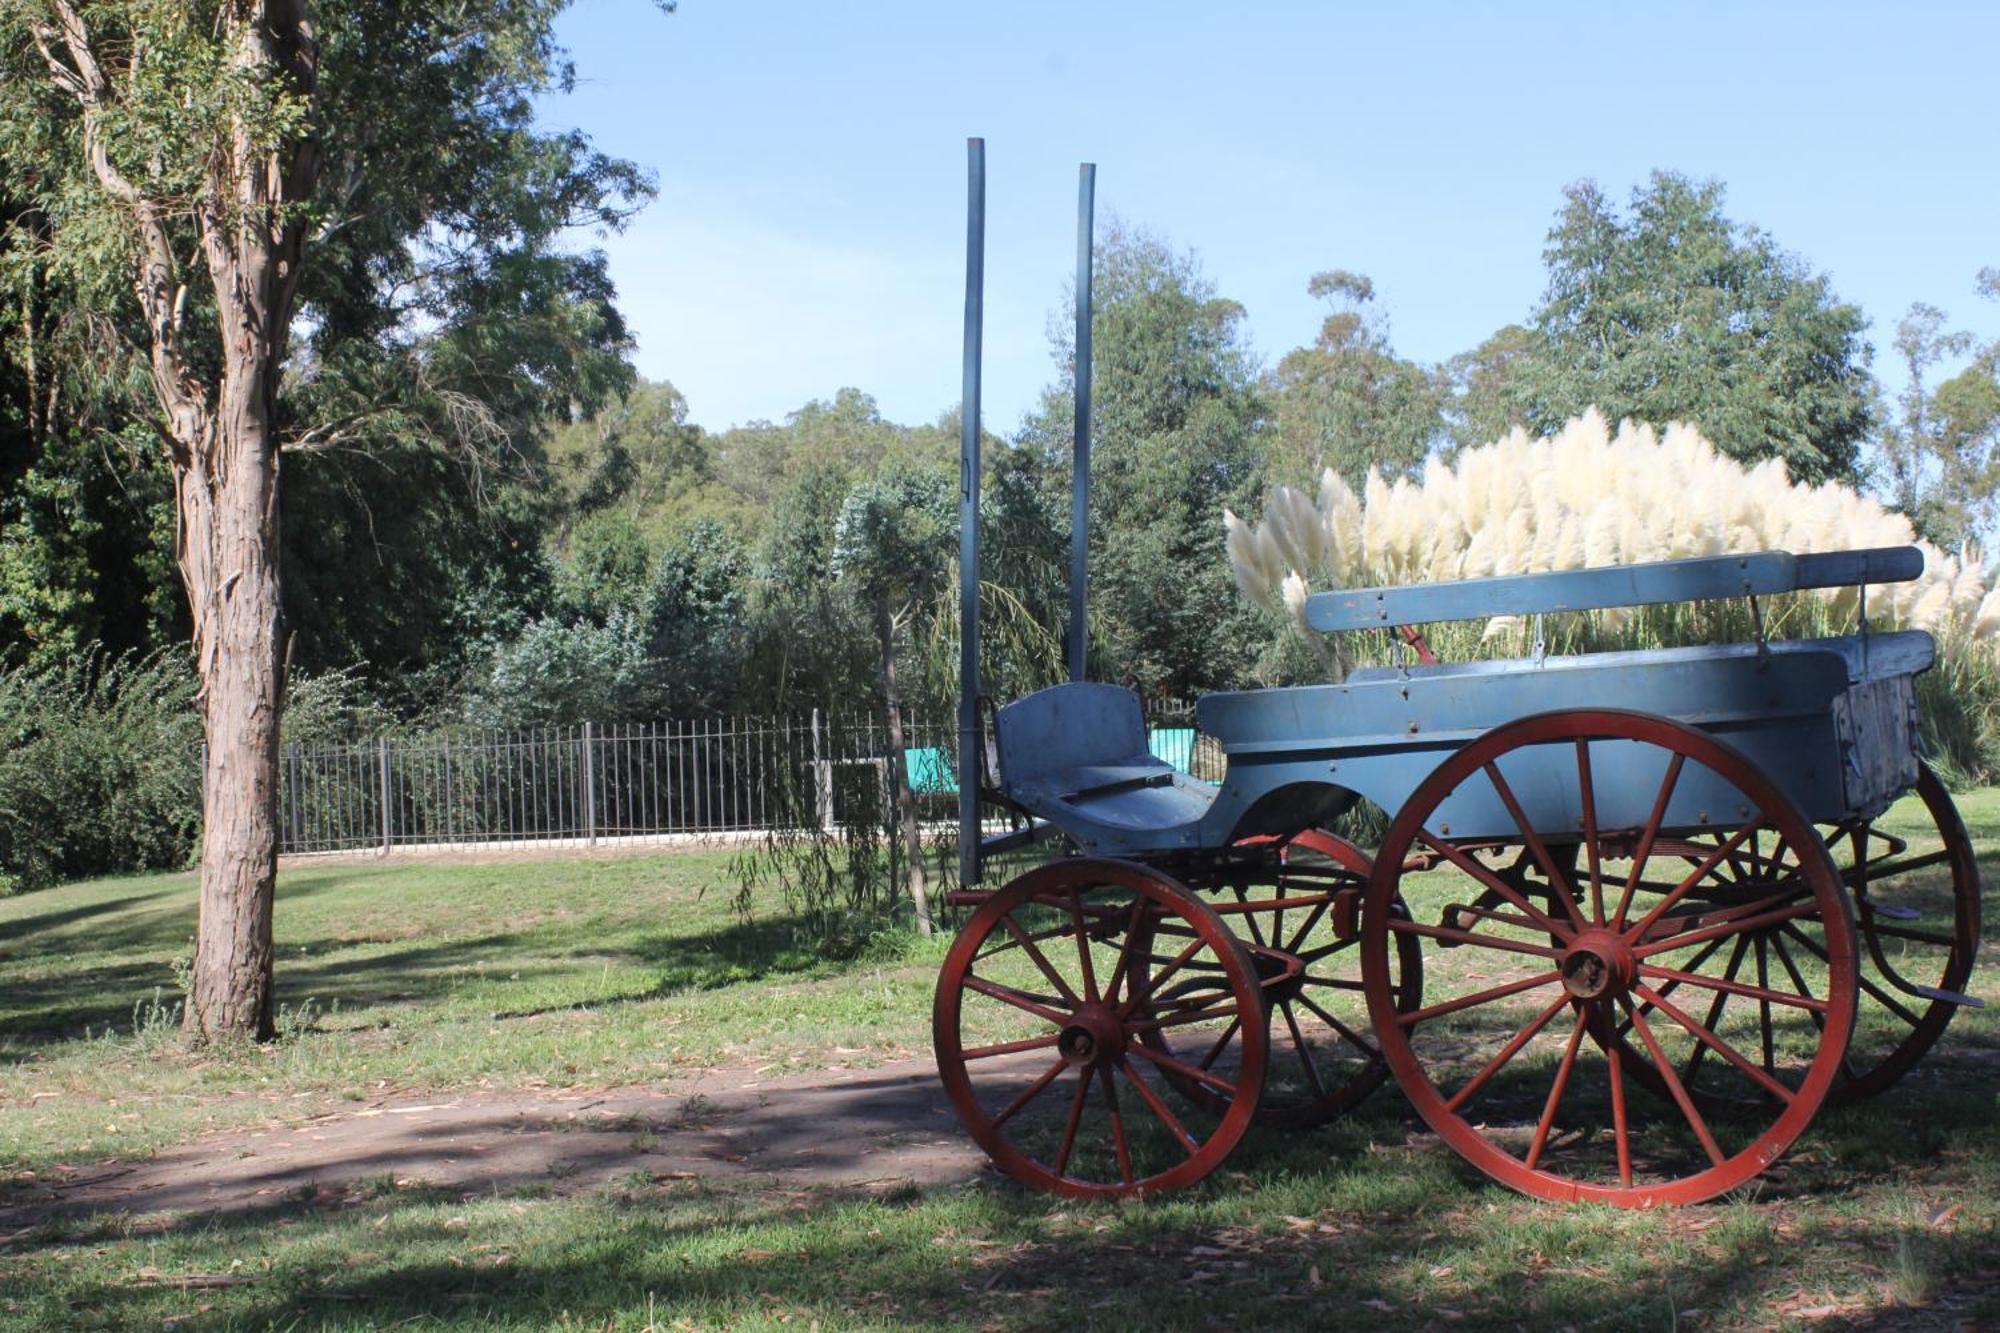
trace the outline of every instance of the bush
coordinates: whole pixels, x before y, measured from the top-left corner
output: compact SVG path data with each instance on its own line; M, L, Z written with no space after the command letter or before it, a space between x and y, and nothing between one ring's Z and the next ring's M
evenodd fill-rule
M35 889L58 881L124 871L182 867L191 859L200 822L199 764L201 732L192 667L180 651L112 658L94 650L60 665L0 670L0 885Z

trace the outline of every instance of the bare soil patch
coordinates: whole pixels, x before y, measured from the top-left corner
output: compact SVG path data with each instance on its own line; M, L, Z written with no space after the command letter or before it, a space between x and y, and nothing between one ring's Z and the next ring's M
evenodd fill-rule
M12 1236L51 1220L114 1212L166 1226L197 1215L252 1213L306 1204L332 1204L405 1188L486 1197L530 1190L577 1195L630 1179L765 1178L796 1185L881 1186L938 1184L966 1178L983 1168L985 1158L960 1130L928 1059L871 1068L764 1077L747 1069L710 1071L669 1088L572 1089L388 1100L249 1133L208 1137L141 1161L112 1160L17 1183L12 1206L0 1211L0 1236Z

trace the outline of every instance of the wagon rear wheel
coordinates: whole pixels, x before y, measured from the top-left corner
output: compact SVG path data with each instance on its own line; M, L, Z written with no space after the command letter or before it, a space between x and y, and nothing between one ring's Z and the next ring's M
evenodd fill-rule
M1893 815L1821 828L1836 871L1854 898L1858 970L1855 1030L1828 1101L1837 1105L1864 1100L1890 1087L1937 1041L1955 1013L1971 974L1979 933L1979 880L1973 848L1947 792L1929 766L1920 766L1916 792L1926 828L1915 828ZM1811 921L1786 920L1737 937L1720 960L1721 976L1793 996L1812 996L1826 947ZM1709 889L1711 905L1721 911L1758 892L1755 845L1727 859ZM1719 1019L1728 1007L1739 1008L1760 1049L1773 1044L1777 1003L1737 992L1704 997ZM1770 1095L1755 1087L1716 1088L1707 1068L1698 1065L1682 1070L1683 1083L1698 1105L1711 1108ZM1683 862L1692 865L1722 840L1714 833L1681 849ZM1638 1071L1663 1096L1665 1084L1644 1064ZM1628 1054L1643 1058L1626 1033Z
M1386 1059L1422 1117L1455 1149L1493 1178L1537 1197L1639 1206L1700 1201L1751 1179L1788 1147L1826 1098L1838 1075L1855 1015L1855 936L1845 891L1817 833L1779 789L1732 747L1665 718L1608 710L1581 710L1529 717L1491 730L1443 762L1400 811L1379 853L1364 912L1362 959L1372 1017ZM1799 963L1812 994L1783 994L1726 972L1742 940L1782 923L1796 923L1822 952ZM1388 953L1400 935L1428 936L1447 951L1429 968L1424 1006L1398 1014L1388 985ZM1718 1114L1691 1097L1681 1073L1693 1062L1715 1080L1756 1089ZM1744 1021L1761 1002L1776 1011L1770 1049ZM1503 845L1454 843L1450 827L1491 836L1496 821L1508 834ZM1411 875L1406 858L1429 849L1443 862L1437 875ZM1655 1070L1666 1099L1630 1095ZM1399 892L1419 919L1399 920L1390 909ZM1726 906L1716 900L1731 873L1742 878ZM1715 997L1738 1001L1715 1016Z
M1855 897L1856 922L1860 937L1858 1010L1855 1035L1830 1100L1840 1103L1859 1101L1879 1093L1901 1078L1936 1042L1961 1006L1958 1000L1969 984L1980 934L1980 881L1971 841L1943 783L1927 765L1920 765L1916 791L1928 828L1907 839L1893 832L1885 818L1826 832L1836 868Z
M1360 976L1358 940L1359 906L1373 864L1366 853L1343 837L1310 828L1286 840L1260 839L1240 846L1263 846L1271 858L1259 865L1233 867L1214 884L1200 884L1247 947L1259 971L1270 1032L1270 1054L1255 1123L1275 1128L1301 1129L1324 1123L1359 1104L1385 1081L1389 1072L1372 1033ZM1421 942L1413 936L1400 938L1390 977L1400 1009L1415 1009L1422 998ZM1198 1066L1210 1053L1171 1028L1143 1033L1145 1043ZM1165 1077L1181 1096L1213 1110L1220 1104L1213 1089L1168 1070ZM1172 958L1157 947L1145 951L1140 964L1149 967Z
M962 1123L998 1166L1028 1186L1073 1197L1109 1197L1175 1189L1201 1180L1231 1152L1252 1121L1263 1082L1267 1045L1257 973L1250 957L1216 913L1180 883L1149 867L1114 860L1077 858L1055 862L1024 874L988 898L960 930L943 966L934 1003L934 1042L942 1083ZM1211 1105L1191 1107L1167 1095L1167 1074L1196 1081L1215 1095ZM1199 1066L1144 1040L1164 1028L1210 1056ZM1148 969L1134 964L1144 949L1166 954Z

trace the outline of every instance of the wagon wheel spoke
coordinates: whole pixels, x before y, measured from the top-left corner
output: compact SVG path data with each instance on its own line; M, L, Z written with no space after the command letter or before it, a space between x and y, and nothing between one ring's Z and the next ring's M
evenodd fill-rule
M1842 873L1843 877L1850 885L1885 879L1948 863L1951 857L1951 850L1947 848L1903 859L1855 866Z
M1131 1053L1136 1054L1163 1069L1229 1097L1233 1097L1237 1091L1237 1086L1213 1074L1210 1070L1191 1065L1165 1053L1140 1044L1135 1044L1128 1048Z
M1546 1144L1565 1090L1576 1063L1579 1049L1586 1027L1586 1015L1579 1009L1574 1026L1559 1064L1547 1100L1524 1159L1525 1165L1531 1169L1535 1168Z
M1611 914L1610 923L1615 927L1622 927L1637 887L1640 882L1681 773L1685 756L1677 751L1670 758L1664 779L1657 793L1654 805L1642 830L1633 858L1633 863L1616 909Z
M1828 1002L1803 993L1793 994L1769 987L1767 972L1761 959L1764 944L1770 937L1761 935L1753 937L1759 944L1759 985L1736 981L1730 977L1712 977L1642 962L1637 970L1641 976L1677 981L1683 984L1753 999L1764 1005L1775 1004L1822 1012L1828 1007Z
M1773 1063L1768 1052L1761 1068L1713 1031L1710 1026L1697 1022L1682 1010L1642 983L1634 986L1634 993L1648 1000L1652 1008L1666 1014L1693 1036L1704 1050L1711 1050L1752 1079L1759 1087L1780 1102L1789 1104L1794 1098L1794 1091L1775 1079Z
M1049 1034L1044 1036L967 1048L962 1053L965 1060L976 1060L1033 1050L1054 1048L1060 1040L1059 1034Z
M1373 1058L1381 1058L1379 1048L1353 1028L1301 993L1296 1000L1333 1029L1344 1039Z
M1498 985L1397 1015L1396 1021L1399 1026L1408 1027L1495 1000L1558 982L1561 978L1560 972L1551 971Z
M1178 953L1160 973L1149 978L1149 984L1142 988L1138 988L1122 1007L1122 1012L1128 1013L1161 987L1166 981L1188 964L1189 960L1204 948L1205 941L1197 937Z
M1559 867L1523 810L1513 791L1500 772L1496 763L1489 763L1484 766L1486 776L1519 830L1526 845L1548 880L1551 896L1560 900L1571 929L1578 931L1588 928L1577 906L1575 889L1568 876Z
M1040 1076L1010 1102L993 1120L995 1127L1003 1126L1053 1082L1068 1066L1068 1061L1058 1058L1054 1063L1047 1067Z
M1167 1105L1127 1061L1122 1060L1117 1063L1117 1070L1132 1084L1146 1106L1191 1157L1199 1150L1199 1143Z
M1633 1184L1629 1121L1625 1097L1621 1049L1617 1043L1607 1043L1605 1049L1617 1166L1620 1186L1629 1189Z
M1764 1070L1769 1071L1775 1068L1774 1039L1769 984L1768 958L1770 938L1760 933L1756 938L1756 968L1758 983L1754 993L1757 1000L1761 1050ZM1800 982L1801 992L1805 989Z
M1015 939L1020 947L1055 988L1063 1003L1074 1009L1081 1003L1068 983L1054 968L1036 944L1010 916L1003 918L1002 924Z
M1241 1025L1240 1016L1233 1015L1229 1023L1211 1046L1200 1062L1200 1068L1204 1070L1210 1069L1226 1048L1229 1042Z
M1951 937L1940 933L1922 931L1907 927L1885 925L1878 920L1870 922L1866 928L1869 933L1876 936L1903 940L1948 948L1956 947L1957 941Z
M1140 935L1140 926L1145 916L1146 900L1142 898L1133 903L1112 975L1106 987L1105 1000L1116 1003L1122 986L1129 986L1131 975L1131 964Z
M1731 994L1728 990L1717 988L1703 1026L1712 1033L1716 1030ZM1683 1084L1693 1089L1701 1062L1708 1050L1705 1044L1697 1044L1682 1071ZM1733 981L1752 937L1745 935L1739 937L1723 974L1723 981ZM1661 997L1680 984L1678 978L1669 979L1667 988L1651 993ZM1704 956L1718 949L1722 940L1712 941L1704 952ZM1700 965L1697 959L1687 970L1691 972ZM1649 999L1645 1006L1648 1011L1655 1006Z
M1627 1001L1623 1001L1635 1030L1640 1037L1671 1094L1697 1139L1713 1164L1720 1166L1725 1159L1708 1126L1675 1072L1643 1016Z
M1301 946L1330 908L1333 899L1329 897L1313 907L1303 923L1281 948L1283 952L1299 954ZM1353 941L1336 940L1330 948L1317 951L1313 958L1323 957L1328 952L1349 946Z
M1134 1183L1134 1171L1122 1113L1118 1100L1111 1065L1099 1065L1098 1071L1112 1131L1115 1154L1122 1183L1128 1186Z
M1240 915L1250 931L1256 944L1262 947L1266 943L1262 929L1258 923L1254 912L1245 912ZM1237 903L1246 905L1250 902L1247 886L1240 884L1232 886Z
M1096 1003L1100 998L1095 977L1090 944L1090 933L1084 922L1080 893L1073 889L1069 897L1069 907L1079 958L1080 969L1083 980L1084 1000L1089 1003Z
M1059 1027L1068 1023L1068 1015L1051 1008L1029 993L976 976L968 975L964 980L965 987L1022 1010Z
M1595 792L1587 739L1579 738L1576 742L1578 777L1584 844L1587 854L1592 924L1602 926L1606 922L1603 892L1601 854L1595 809Z
M1491 1059L1444 1104L1449 1111L1456 1112L1468 1105L1495 1075L1501 1071L1550 1021L1569 1004L1568 995L1559 996L1514 1034Z
M1729 937L1721 936L1707 942L1695 956L1684 963L1683 970L1693 972L1726 943ZM1670 980L1659 989L1661 994L1672 994L1682 984L1677 980ZM1615 1035L1621 1038L1630 1032L1630 1023L1621 1024L1614 1029ZM1738 936L1739 947L1747 947L1748 936ZM1641 1005L1642 1013L1649 1007ZM1733 969L1729 974L1733 980Z
M1863 972L1857 976L1860 991L1869 995L1904 1022L1914 1027L1920 1020L1918 1016L1873 981ZM1824 963L1829 960L1825 950L1803 933L1787 925L1783 932ZM1783 957L1790 958L1787 952Z
M1086 1073L1079 1076L1053 1170L1058 1178L1067 1174L1067 1169L1081 1124L1091 1082L1090 1076Z
M1742 827L1713 852L1709 853L1697 867L1666 894L1635 924L1624 930L1628 938L1638 940L1672 907L1683 899L1737 846L1762 826L1760 820Z
M1568 926L1560 926L1512 885L1449 842L1432 834L1426 829L1419 829L1415 837L1443 857L1455 867L1478 881L1522 912L1542 931L1559 938L1567 938L1570 933Z
M1473 945L1507 952L1522 953L1550 959L1560 958L1562 951L1554 947L1485 933L1462 930L1407 920L1398 920L1390 923L1387 928L1393 933L1425 936L1460 944Z
M1278 1004L1294 1043L1294 1051L1315 1097L1323 1098L1329 1095L1312 1058L1311 1049L1301 1028L1289 1000L1281 1000Z
M1753 930L1762 931L1782 924L1820 915L1821 908L1813 902L1799 902L1792 906L1775 909L1752 917L1727 919L1666 938L1647 942L1633 951L1642 959L1710 940Z

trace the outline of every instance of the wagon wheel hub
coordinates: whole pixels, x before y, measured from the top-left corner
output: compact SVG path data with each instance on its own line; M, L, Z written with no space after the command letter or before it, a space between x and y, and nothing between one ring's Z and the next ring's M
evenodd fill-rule
M1100 1003L1087 1003L1076 1010L1058 1037L1057 1050L1072 1065L1093 1068L1114 1062L1124 1054L1127 1041L1126 1028L1110 1005Z
M1596 1000L1628 992L1637 975L1637 960L1630 945L1616 934L1607 930L1589 930L1577 936L1563 955L1558 965L1564 988L1577 1000Z

